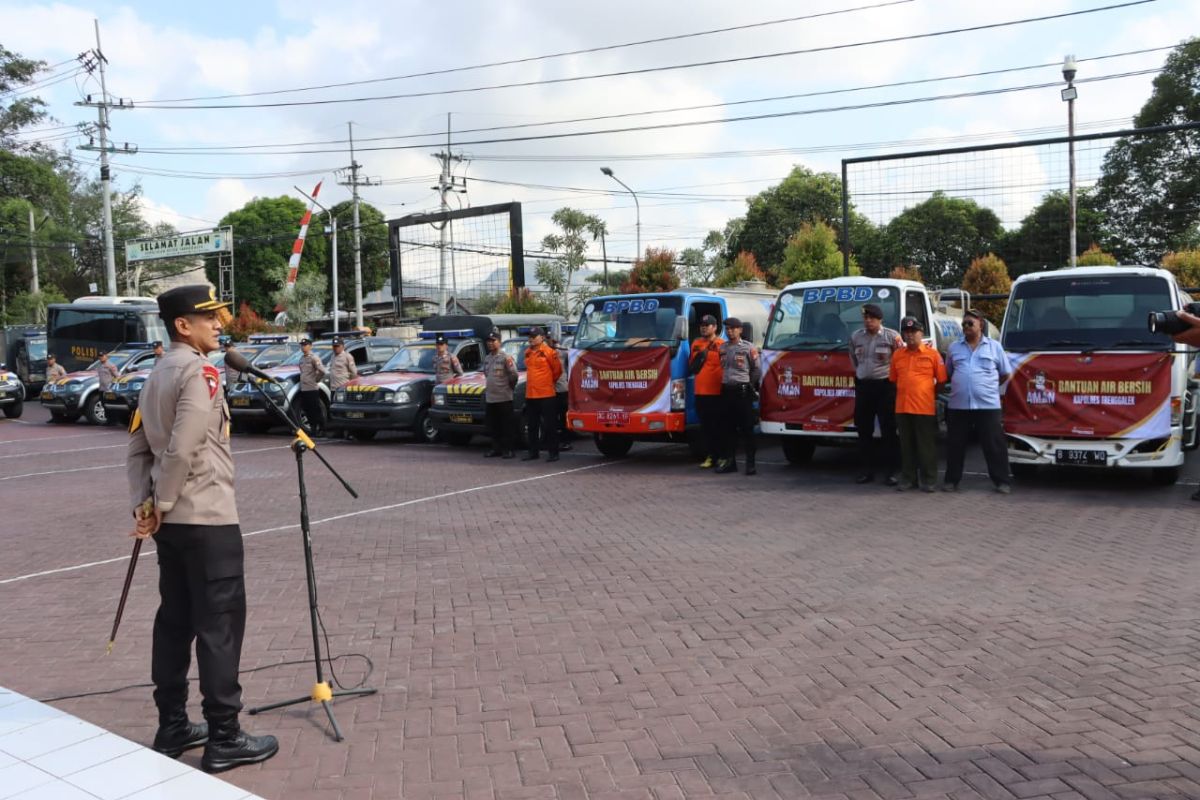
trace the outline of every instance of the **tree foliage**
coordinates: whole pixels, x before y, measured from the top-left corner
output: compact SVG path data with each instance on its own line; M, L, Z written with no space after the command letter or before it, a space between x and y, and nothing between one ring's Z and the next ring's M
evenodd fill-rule
M232 321L225 329L225 333L238 341L245 341L251 334L260 333L266 333L279 330L276 326L269 323L253 310L244 300L240 304L238 312Z
M719 273L714 280L713 285L722 288L735 286L740 283L750 281L767 281L764 273L759 267L753 253L746 251L738 253L729 265Z
M384 214L373 206L360 200L360 235L362 291L364 296L383 287L390 275L387 226ZM338 223L338 257L339 307L344 310L353 310L355 306L354 279L354 253L353 200L347 200L331 206ZM314 225L310 230L318 229L320 225Z
M605 222L598 217L569 207L563 207L553 213L551 220L561 231L543 237L542 248L556 254L556 258L539 260L535 267L535 279L550 291L559 313L569 316L576 310L571 292L572 276L585 265L590 244L608 232Z
M310 321L326 316L328 305L328 295L325 276L314 272L308 272L299 276L291 293L284 286L277 289L273 297L275 305L286 307L285 328L290 331L303 332Z
M1010 292L1012 283L1007 266L1001 258L990 252L973 260L963 276L962 288L974 295L983 294L1002 294L1006 295ZM998 325L1002 319L1008 302L1006 299L972 301L972 306L978 309L994 323Z
M17 293L8 299L2 324L10 325L29 324L44 324L46 320L46 308L49 304L67 302L68 298L54 286L42 284L38 293L26 292Z
M674 266L675 254L672 250L648 247L644 257L638 261L630 272L627 282L620 288L623 293L669 292L679 287L680 282Z
M1099 183L1098 202L1119 242L1117 252L1123 259L1149 264L1158 262L1167 251L1197 246L1200 232L1200 131L1189 130L1165 135L1120 138L1106 154ZM1136 127L1169 125L1200 121L1200 38L1191 38L1170 53L1162 70L1153 80L1153 93L1133 120Z
M288 263L306 206L297 198L282 196L271 198L255 198L239 209L226 214L220 221L221 226L234 226L235 291L237 299L247 303L260 314L271 313L275 306L274 299L286 281ZM300 263L299 275L320 275L325 281L330 270L328 242L321 233L322 223L315 218L310 226ZM209 281L216 285L218 277L215 259L206 266Z
M1110 253L1104 252L1097 244L1092 244L1090 247L1077 257L1077 266L1116 266L1119 262L1116 256Z
M1200 249L1192 249L1169 253L1162 259L1161 266L1174 274L1180 286L1186 288L1195 288L1200 287Z
M1068 193L1064 191L1052 191L1043 197L1039 204L1026 215L1019 228L1002 235L998 251L1015 275L1045 269L1054 269L1066 266L1070 260L1070 206ZM1086 189L1077 193L1077 216L1076 229L1078 242L1092 244L1107 240L1108 234L1104 225L1104 215L1097 209L1094 193Z
M897 265L888 273L887 277L898 280L909 280L924 283L919 267L913 266Z
M797 232L789 239L784 251L783 260L778 270L778 284L783 285L794 282L827 279L843 275L844 267L842 252L838 248L837 235L833 228L824 222L806 223L802 224ZM856 259L852 257L850 261L850 274L855 275L861 274Z
M497 302L493 309L493 313L520 314L555 313L555 304L538 297L527 287L515 287Z
M46 65L43 61L28 59L8 50L0 44L0 149L15 151L37 149L39 145L20 142L14 135L47 119L46 107L43 100L32 94L16 95L17 91L32 84Z
M890 263L918 265L928 281L941 286L959 286L967 268L975 257L994 251L1002 230L999 218L992 210L980 206L973 200L949 197L939 191L923 202L905 210L888 223L883 234Z

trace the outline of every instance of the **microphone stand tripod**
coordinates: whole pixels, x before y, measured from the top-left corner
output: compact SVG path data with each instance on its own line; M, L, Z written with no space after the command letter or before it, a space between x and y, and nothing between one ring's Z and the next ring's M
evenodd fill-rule
M358 495L351 486L318 451L314 442L302 426L292 420L263 387L260 380L251 376L255 386L271 410L289 427L293 428L295 437L290 446L295 455L300 501L300 522L304 552L316 681L309 695L267 704L249 709L247 714L254 715L266 711L311 701L318 702L323 706L333 730L335 741L343 741L344 737L335 718L331 704L334 697L373 695L378 691L374 688L362 688L334 691L324 676L319 633L318 604L303 458L305 452L312 452L341 484L351 496L357 499Z

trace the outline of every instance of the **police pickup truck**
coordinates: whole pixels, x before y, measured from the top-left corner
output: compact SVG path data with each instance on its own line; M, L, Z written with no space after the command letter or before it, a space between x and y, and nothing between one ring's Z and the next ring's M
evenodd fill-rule
M97 372L99 361L95 361L85 370L69 373L57 382L45 384L40 395L40 403L48 409L54 422L71 422L83 416L93 425L105 425L110 421L99 386L99 378ZM118 369L118 376L114 380L114 387L120 378L143 369L150 369L155 359L152 343L124 343L108 354L108 361Z
M244 376L229 389L228 397L234 431L261 433L280 423L260 392L258 384L268 393L273 401L287 412L294 422L304 424L306 420L299 403L299 363L302 353L298 350L277 366L264 370L274 381ZM359 374L369 374L375 371L404 345L404 340L372 337L365 337L360 334L347 333L343 335L346 352L353 357ZM331 340L327 339L313 343L312 351L327 368L333 356ZM323 381L319 387L323 404L328 410L331 394L327 381Z
M0 407L7 418L19 418L23 412L25 389L17 374L9 371L4 364L0 362Z

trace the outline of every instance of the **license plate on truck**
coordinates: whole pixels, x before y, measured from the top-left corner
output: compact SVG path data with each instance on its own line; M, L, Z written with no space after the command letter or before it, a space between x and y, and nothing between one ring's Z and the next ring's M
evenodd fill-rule
M471 424L473 421L473 417L469 414L451 414L449 417L450 422L461 424Z
M237 397L232 399L231 404L238 407L245 407L250 406L250 398L244 397Z
M359 411L349 411L344 413L347 419L365 419L365 412Z
M629 413L625 411L619 411L611 410L609 411L602 411L597 413L597 418L600 423L608 425L625 424L629 423Z
M1055 454L1056 464L1067 465L1100 466L1106 466L1108 453L1104 450L1064 449L1056 449Z

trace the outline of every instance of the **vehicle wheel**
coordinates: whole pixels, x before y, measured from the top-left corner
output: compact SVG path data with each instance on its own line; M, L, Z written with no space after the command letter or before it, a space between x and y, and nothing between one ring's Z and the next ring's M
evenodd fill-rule
M373 440L375 438L377 431L373 430L353 430L349 432L356 441L365 442Z
M467 446L470 442L473 434L460 432L455 433L449 433L445 434L445 438L451 445L460 447Z
M796 465L809 464L815 452L815 443L809 440L796 437L784 437L781 442L783 453L789 464Z
M84 409L84 413L89 423L93 425L104 425L108 424L108 417L98 392L86 402Z
M632 447L633 441L631 437L624 435L596 433L594 437L595 445L602 455L608 458L618 458L626 456Z
M1180 476L1180 467L1165 467L1163 468L1153 468L1151 471L1151 480L1153 484L1160 486L1172 486L1177 482Z
M11 405L4 408L4 413L7 418L18 418L22 415L24 402L23 399L19 399Z
M1034 464L1014 463L1010 465L1010 470L1013 476L1018 479L1027 480L1033 479L1036 475L1038 470L1038 465Z
M418 413L414 425L414 436L417 441L423 443L432 443L438 441L441 436L435 421L429 415L427 409L421 409Z

